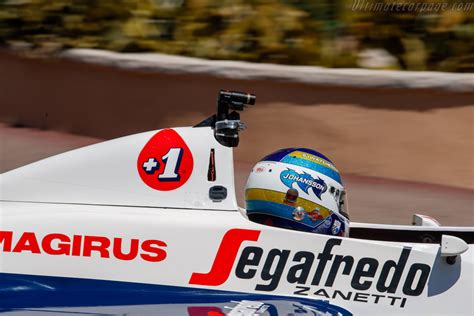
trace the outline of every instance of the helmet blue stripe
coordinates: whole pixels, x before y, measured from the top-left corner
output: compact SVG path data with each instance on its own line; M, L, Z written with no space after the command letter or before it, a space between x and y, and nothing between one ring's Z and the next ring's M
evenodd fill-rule
M266 156L259 161L273 161L277 162L279 161L287 155L295 151L299 151L307 153L316 156L325 160L331 163L332 163L332 161L324 155L316 151L310 149L304 148L285 148L287 149L282 149L275 152Z
M333 225L336 220L340 223L343 233L346 229L345 223L342 217L338 213L333 213L324 219L313 223L306 214L305 218L301 221L297 221L292 218L292 213L293 207L288 206L277 203L258 200L250 200L246 202L247 208L247 212L249 215L256 214L263 214L275 218L285 220L286 226L289 225L292 227L286 227L292 229L329 235L339 235L340 230L336 231L333 231ZM280 225L276 224L277 228Z
M282 162L299 166L314 170L319 172L331 178L336 181L342 185L342 181L339 173L335 170L323 165L307 159L303 159L299 157L295 157L289 154L296 152L301 152L318 157L324 160L333 165L333 163L327 157L316 151L310 149L304 148L287 148L276 151L260 160L263 161L267 161Z
M324 166L309 160L298 158L297 157L285 156L284 158L280 160L281 162L295 165L307 168L321 173L331 178L336 181L342 185L342 181L339 173L336 171Z

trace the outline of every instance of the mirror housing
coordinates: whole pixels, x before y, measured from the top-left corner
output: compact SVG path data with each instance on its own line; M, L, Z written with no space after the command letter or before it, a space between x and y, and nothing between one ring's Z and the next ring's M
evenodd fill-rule
M413 216L412 225L417 226L435 227L439 227L441 226L439 222L436 219L426 215L418 214L414 214Z
M467 243L463 240L457 237L452 236L448 235L442 235L440 247L440 253L441 257L445 257L448 264L453 265L456 261L456 257L467 251L469 247Z

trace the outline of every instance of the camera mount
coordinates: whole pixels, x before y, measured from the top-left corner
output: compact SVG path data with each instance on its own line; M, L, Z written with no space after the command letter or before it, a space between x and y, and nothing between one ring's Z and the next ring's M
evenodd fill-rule
M220 90L217 99L217 114L212 116L194 127L211 126L214 130L214 135L217 141L221 144L228 147L237 147L239 142L239 132L246 127L244 123L240 121L240 114L236 111L243 111L247 106L254 105L256 100L256 96L252 94L243 92Z

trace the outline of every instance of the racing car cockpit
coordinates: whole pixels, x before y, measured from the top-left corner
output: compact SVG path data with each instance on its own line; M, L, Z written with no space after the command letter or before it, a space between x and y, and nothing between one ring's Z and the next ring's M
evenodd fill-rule
M415 226L405 226L359 223L350 223L347 196L339 171L328 157L314 150L306 148L285 148L269 154L256 163L252 169L245 188L245 215L253 222L280 228L334 236L349 236L349 225L351 238L389 241L427 243L443 243L443 233L447 233L459 239L464 246L464 240L472 243L473 235L469 230L429 228L418 226L439 226L435 224L414 224ZM224 148L239 146L239 133L246 127L240 120L239 111L243 111L246 107L255 105L256 96L251 93L220 90L217 100L217 113L194 127L211 127L215 138ZM215 164L211 154L208 175L215 174ZM424 215L414 214L414 222L418 222ZM212 200L213 192L212 187L208 194ZM214 194L218 197L223 195Z
M329 158L315 150L304 148L286 148L274 152L266 156L257 163L252 170L248 179L245 190L245 200L247 216L251 220L258 223L283 228L314 233L339 236L349 236L349 219L347 207L346 193L339 172ZM240 120L240 115L237 111L242 111L247 106L255 104L256 98L253 94L242 92L221 90L218 95L217 104L217 114L210 117L195 127L209 126L213 127L215 139L222 145L228 147L236 147L239 142L239 132L246 127ZM208 171L212 174L214 168L211 163Z

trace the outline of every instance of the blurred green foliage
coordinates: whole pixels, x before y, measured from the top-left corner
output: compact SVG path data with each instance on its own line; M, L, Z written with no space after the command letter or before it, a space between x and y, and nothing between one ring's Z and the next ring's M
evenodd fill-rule
M227 59L302 65L320 65L330 67L357 67L359 52L369 49L383 49L396 58L396 64L382 68L452 71L474 71L474 5L467 10L461 11L447 9L437 12L395 12L355 10L355 0L302 0L107 0L0 0L0 45L21 46L32 52L52 53L72 47L97 48L126 52L141 52L152 51L214 59ZM442 1L451 5L459 1ZM387 3L396 1L378 0ZM396 0L401 4L407 0Z

